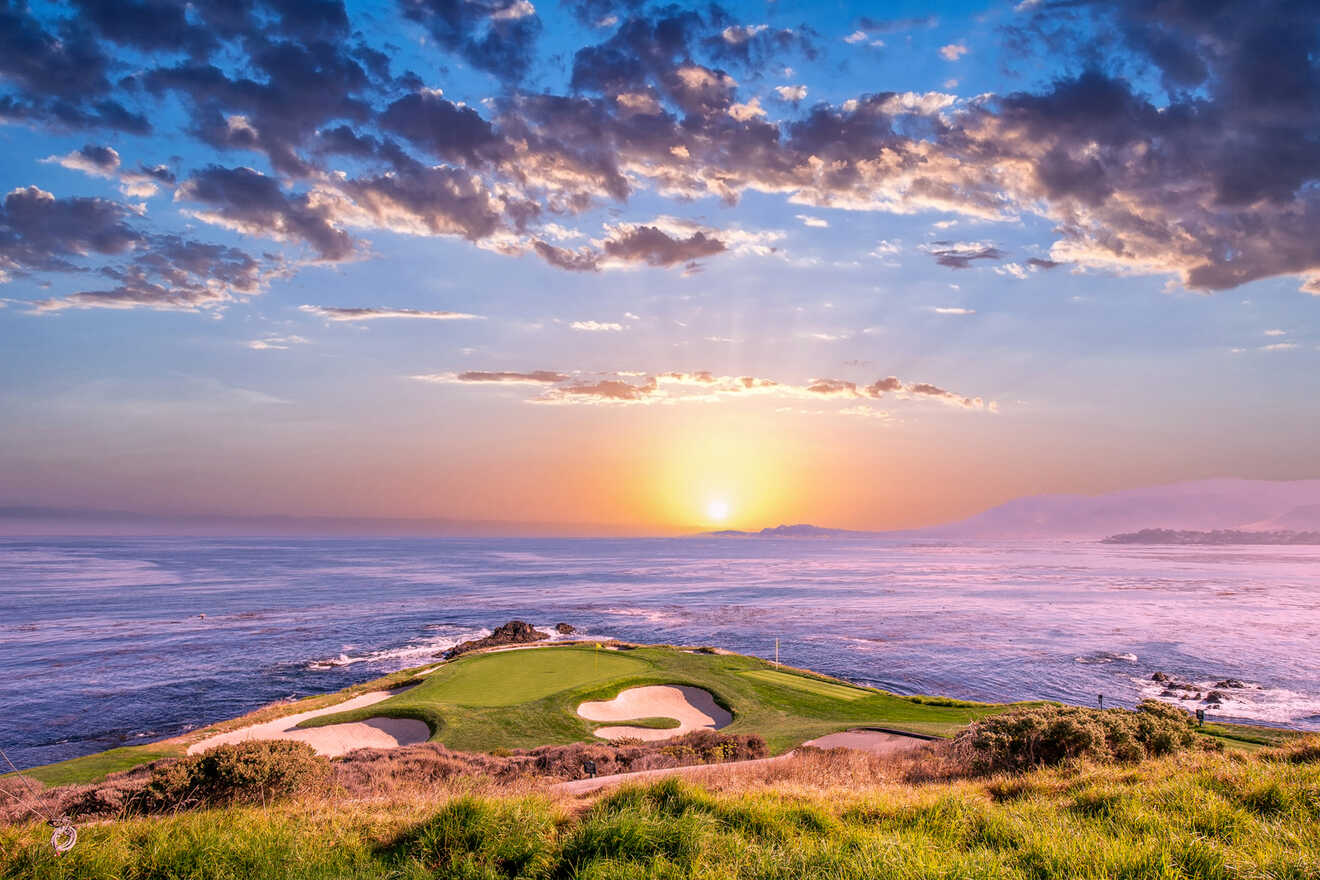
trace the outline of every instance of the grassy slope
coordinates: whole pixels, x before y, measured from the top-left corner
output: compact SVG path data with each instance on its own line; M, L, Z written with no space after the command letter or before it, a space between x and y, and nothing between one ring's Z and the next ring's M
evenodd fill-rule
M1132 766L1067 768L1007 778L914 786L877 784L857 790L803 786L716 794L673 780L621 790L579 813L539 797L465 797L445 802L300 803L188 813L83 827L73 853L59 859L51 853L44 825L0 829L0 877L28 880L134 880L138 878L305 880L406 880L426 878L653 878L657 880L734 880L978 878L1009 880L1298 878L1320 877L1320 764L1268 761L1252 756L1191 754Z
M613 697L622 688L638 684L687 683L708 689L736 713L732 733L761 733L776 753L809 738L853 726L876 725L945 737L972 719L1003 707L934 697L902 697L866 689L801 670L777 671L766 661L740 655L688 653L658 646L625 652L599 651L583 646L560 647L469 655L417 679L418 666L333 693L275 705L190 733L187 737L115 749L24 771L31 778L50 786L94 782L110 774L162 758L183 755L188 743L216 733L341 702L357 694L422 682L419 688L358 712L329 715L308 724L323 724L382 715L423 719L438 733L432 738L461 751L567 743L590 739L596 726L575 715L578 701ZM1205 730L1231 747L1253 749L1295 736L1293 732L1242 725L1212 724ZM518 707L491 703L515 696L532 701ZM567 681L569 689L552 693Z
M125 770L166 757L176 757L184 754L189 743L211 735L270 720L277 717L326 707L363 693L398 687L411 682L417 669L401 671L336 692L270 705L235 719L231 719L191 732L186 736L140 745L123 747L24 770L26 776L48 786L79 784L97 781L111 773ZM14 776L0 773L0 779Z
M568 743L590 739L593 726L575 714L583 700L609 699L625 688L655 684L685 684L704 688L734 714L734 721L725 732L763 735L773 752L780 752L816 736L856 726L875 725L941 736L949 735L965 724L1002 706L968 703L945 705L918 701L809 674L776 671L771 663L741 655L692 653L664 647L646 647L624 652L598 651L589 646L559 646L465 656L440 668L412 690L365 709L310 719L303 726L317 726L377 716L418 718L433 726L434 739L456 750L475 751ZM503 695L511 686L523 703Z

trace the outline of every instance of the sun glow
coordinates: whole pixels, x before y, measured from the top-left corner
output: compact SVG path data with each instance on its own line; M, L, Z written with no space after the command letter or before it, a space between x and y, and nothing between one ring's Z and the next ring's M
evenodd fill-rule
M706 514L708 519L713 522L724 522L728 517L730 513L730 507L728 502L723 499L712 499L707 503L706 510Z

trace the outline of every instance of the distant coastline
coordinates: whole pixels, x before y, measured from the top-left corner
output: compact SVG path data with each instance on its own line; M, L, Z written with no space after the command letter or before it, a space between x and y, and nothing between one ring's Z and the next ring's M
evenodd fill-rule
M1282 530L1264 531L1220 530L1204 531L1149 528L1134 532L1112 535L1103 539L1101 543L1112 544L1163 545L1320 545L1320 531L1304 531Z

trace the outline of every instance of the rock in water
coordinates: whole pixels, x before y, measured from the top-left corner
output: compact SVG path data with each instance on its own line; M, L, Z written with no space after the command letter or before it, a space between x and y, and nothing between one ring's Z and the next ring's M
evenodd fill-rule
M549 634L535 629L524 621L512 620L496 628L490 636L461 643L436 655L448 659L476 650L509 645L529 643L550 639Z
M576 630L573 626L564 622L561 622L556 624L554 628L557 633L564 635L572 634Z
M1233 689L1240 689L1248 687L1242 680L1233 679L1225 679L1215 683L1214 688Z
M1171 680L1169 676L1163 672L1157 671L1150 677L1153 682L1161 683L1168 682Z

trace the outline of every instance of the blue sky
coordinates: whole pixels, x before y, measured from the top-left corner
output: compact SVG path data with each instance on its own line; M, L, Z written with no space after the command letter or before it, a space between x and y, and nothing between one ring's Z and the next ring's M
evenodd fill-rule
M802 519L870 529L938 522L1023 493L1100 490L1207 476L1314 478L1320 298L1320 84L1317 13L1305 4L1223 5L1194 14L1181 4L795 4L674 5L445 0L358 4L249 1L229 19L162 0L152 7L86 1L5 7L0 85L4 210L0 215L0 409L0 505L123 509L155 512L427 517L589 524L643 532L704 525L722 501L735 525Z

